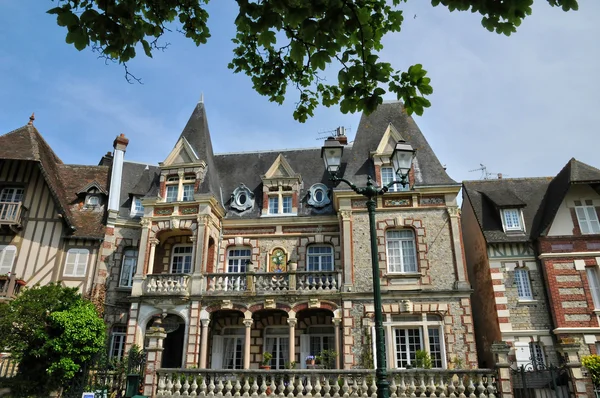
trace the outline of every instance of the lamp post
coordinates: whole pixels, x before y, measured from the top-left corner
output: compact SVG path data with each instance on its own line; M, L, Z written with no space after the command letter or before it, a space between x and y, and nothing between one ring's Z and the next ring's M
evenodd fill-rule
M379 189L373 182L371 176L368 175L367 186L359 188L349 181L337 176L341 165L343 147L335 138L331 137L326 140L321 153L326 169L330 176L330 180L334 182L344 182L355 192L368 198L366 203L369 217L373 287L375 315L376 361L376 381L378 398L389 398L389 383L387 379L387 370L383 324L382 304L379 271L375 217L376 205L376 197L385 193L395 184L401 184L404 188L408 183L407 178L416 152L411 145L403 141L397 143L391 156L394 169L400 180L391 182Z

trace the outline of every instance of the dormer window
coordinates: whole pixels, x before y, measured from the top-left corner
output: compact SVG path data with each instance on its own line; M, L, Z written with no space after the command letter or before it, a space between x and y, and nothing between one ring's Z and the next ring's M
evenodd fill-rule
M252 208L254 204L254 195L252 191L243 184L242 184L233 191L231 197L230 206L235 209L240 211L244 211Z
M393 167L389 166L384 166L386 167L381 167L381 172L382 186L385 186L390 183L394 181L399 181L400 179L394 171ZM396 192L407 191L411 188L408 183L405 187L404 185L398 183L393 185L389 188L389 192Z
M510 208L512 209L501 209L502 215L502 219L505 231L507 232L512 231L523 231L523 226L521 214L521 209Z
M134 217L138 216L142 216L144 212L144 208L141 201L141 198L137 196L133 196L132 198L131 211L131 216Z
M287 192L281 188L274 192L269 192L268 207L268 215L290 215L294 214L293 209L293 196L291 192Z
M195 175L186 175L180 179L179 176L168 176L166 183L166 196L165 201L168 202L187 201L191 201L194 199Z
M100 203L100 197L94 194L89 194L91 195L87 195L86 202L86 206L91 207L95 207L99 205Z
M310 187L309 192L308 201L307 201L310 206L317 207L323 207L330 203L330 199L328 193L328 187L324 184L320 183L316 183Z
M575 208L576 214L581 231L582 234L600 234L600 225L597 213L592 200L579 200L575 202Z

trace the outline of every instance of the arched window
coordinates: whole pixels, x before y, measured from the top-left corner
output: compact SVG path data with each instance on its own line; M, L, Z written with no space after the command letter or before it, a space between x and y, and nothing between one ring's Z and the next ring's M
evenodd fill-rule
M389 230L386 234L387 256L388 273L410 273L417 272L417 262L415 244L415 237L414 232L410 229L403 229L399 230Z
M76 277L84 277L86 273L87 264L89 256L89 250L85 249L77 249L73 248L68 250L64 269L63 276Z
M312 245L307 248L307 271L333 271L334 262L333 247L328 245Z
M132 279L135 274L137 266L138 251L134 249L126 249L123 254L123 257L121 271L119 286L122 287L132 287Z

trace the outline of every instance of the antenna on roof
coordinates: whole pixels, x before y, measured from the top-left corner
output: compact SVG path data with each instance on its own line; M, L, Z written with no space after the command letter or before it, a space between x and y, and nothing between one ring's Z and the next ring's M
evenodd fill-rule
M322 140L326 139L330 137L338 139L338 138L346 136L346 132L351 130L351 128L342 126L340 126L336 128L335 129L322 131L317 133L318 134L322 136L316 139L317 140Z
M480 168L469 170L469 172L472 172L481 171L481 174L480 179L486 180L490 179L490 176L492 176L496 175L498 180L508 175L502 173L498 173L488 172L486 166L482 164L480 164Z
M199 103L203 104L204 102L204 96L202 91L201 94L198 104Z

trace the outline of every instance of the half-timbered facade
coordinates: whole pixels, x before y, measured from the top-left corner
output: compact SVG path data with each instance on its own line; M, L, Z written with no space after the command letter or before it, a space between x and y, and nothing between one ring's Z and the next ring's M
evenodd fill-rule
M18 293L21 287L60 281L64 286L77 287L84 295L91 296L94 286L99 249L104 238L104 225L105 208L108 197L108 166L85 166L64 164L52 150L34 126L32 117L27 125L0 136L0 300L12 299Z
M144 345L148 332L160 317L166 333L160 366L236 369L259 368L264 352L272 353L271 367L281 370L294 361L300 369L307 367L305 357L335 350L334 360L330 365L337 368L372 367L372 333L373 301L368 219L364 198L329 181L320 156L320 148L240 153L213 154L205 106L199 102L166 160L153 166L125 161L128 140L122 136L115 141L107 224L99 271L106 284L106 317L111 329L112 354L117 357L134 344ZM352 144L340 128L335 138L345 145L343 175L358 185L366 183L368 174L380 184L394 180L390 157L396 141L405 140L418 150L407 188L398 187L377 200L377 227L380 277L382 282L388 367L405 369L415 362L417 350L428 351L434 368L477 366L469 286L464 262L456 198L461 186L448 176L416 124L397 103L387 103L369 116L363 116Z

